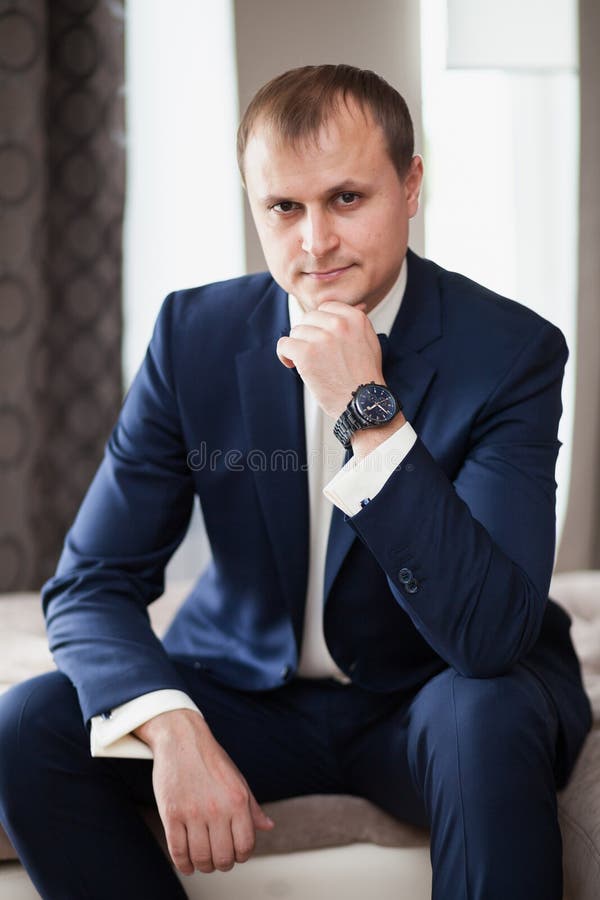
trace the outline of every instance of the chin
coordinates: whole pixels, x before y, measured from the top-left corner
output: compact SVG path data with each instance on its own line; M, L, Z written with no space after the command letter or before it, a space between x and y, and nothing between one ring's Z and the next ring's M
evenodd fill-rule
M330 301L338 301L353 306L363 302L363 298L354 292L343 290L341 286L328 286L328 287L310 294L310 300L306 300L315 308L323 303Z

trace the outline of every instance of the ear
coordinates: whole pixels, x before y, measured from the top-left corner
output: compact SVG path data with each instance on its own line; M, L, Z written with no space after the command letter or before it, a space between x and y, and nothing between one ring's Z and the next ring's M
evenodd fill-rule
M405 193L407 204L409 218L415 216L419 207L419 198L423 177L423 161L421 156L417 155L412 159L404 180Z

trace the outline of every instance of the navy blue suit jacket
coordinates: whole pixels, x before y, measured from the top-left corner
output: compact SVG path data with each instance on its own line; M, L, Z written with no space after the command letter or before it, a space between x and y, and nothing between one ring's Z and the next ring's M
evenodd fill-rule
M51 648L59 665L77 687L85 720L145 692L167 688L183 689L168 654L201 665L227 684L251 690L276 688L295 674L304 609L308 559L308 504L302 382L295 371L284 368L275 356L276 341L290 329L286 293L265 273L169 295L162 308L145 361L129 392L102 463L68 535L56 575L43 590ZM534 313L409 252L407 292L389 338L382 337L385 378L419 436L415 446L372 501L351 519L334 509L326 560L324 626L333 659L358 684L373 691L414 690L448 665L470 677L497 676L521 661L536 671L554 698L561 718L566 772L570 767L589 724L589 710L569 636L569 617L548 598L555 543L555 468L562 374L568 351L560 331ZM162 645L150 630L146 607L163 592L163 569L187 529L195 494L200 501L214 558L180 610ZM399 572L410 569L418 589L409 594Z

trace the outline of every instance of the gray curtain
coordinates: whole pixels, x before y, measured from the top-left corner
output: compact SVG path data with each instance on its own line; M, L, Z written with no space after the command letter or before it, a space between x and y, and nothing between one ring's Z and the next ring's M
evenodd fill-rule
M121 229L124 187L123 92L123 3L113 0L1 0L0 5L0 591L36 588L53 572L65 533L99 461L122 398L120 351L121 325Z
M577 569L600 568L600 53L600 4L595 0L579 0L580 28L580 99L581 119L578 312L576 390L571 481L566 519L556 568L561 571Z

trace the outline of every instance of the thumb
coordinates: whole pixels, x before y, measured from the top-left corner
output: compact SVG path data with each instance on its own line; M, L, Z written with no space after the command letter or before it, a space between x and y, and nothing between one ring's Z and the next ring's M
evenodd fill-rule
M263 831L268 831L273 828L275 824L263 811L255 799L251 794L250 801L250 810L253 821L256 828Z

